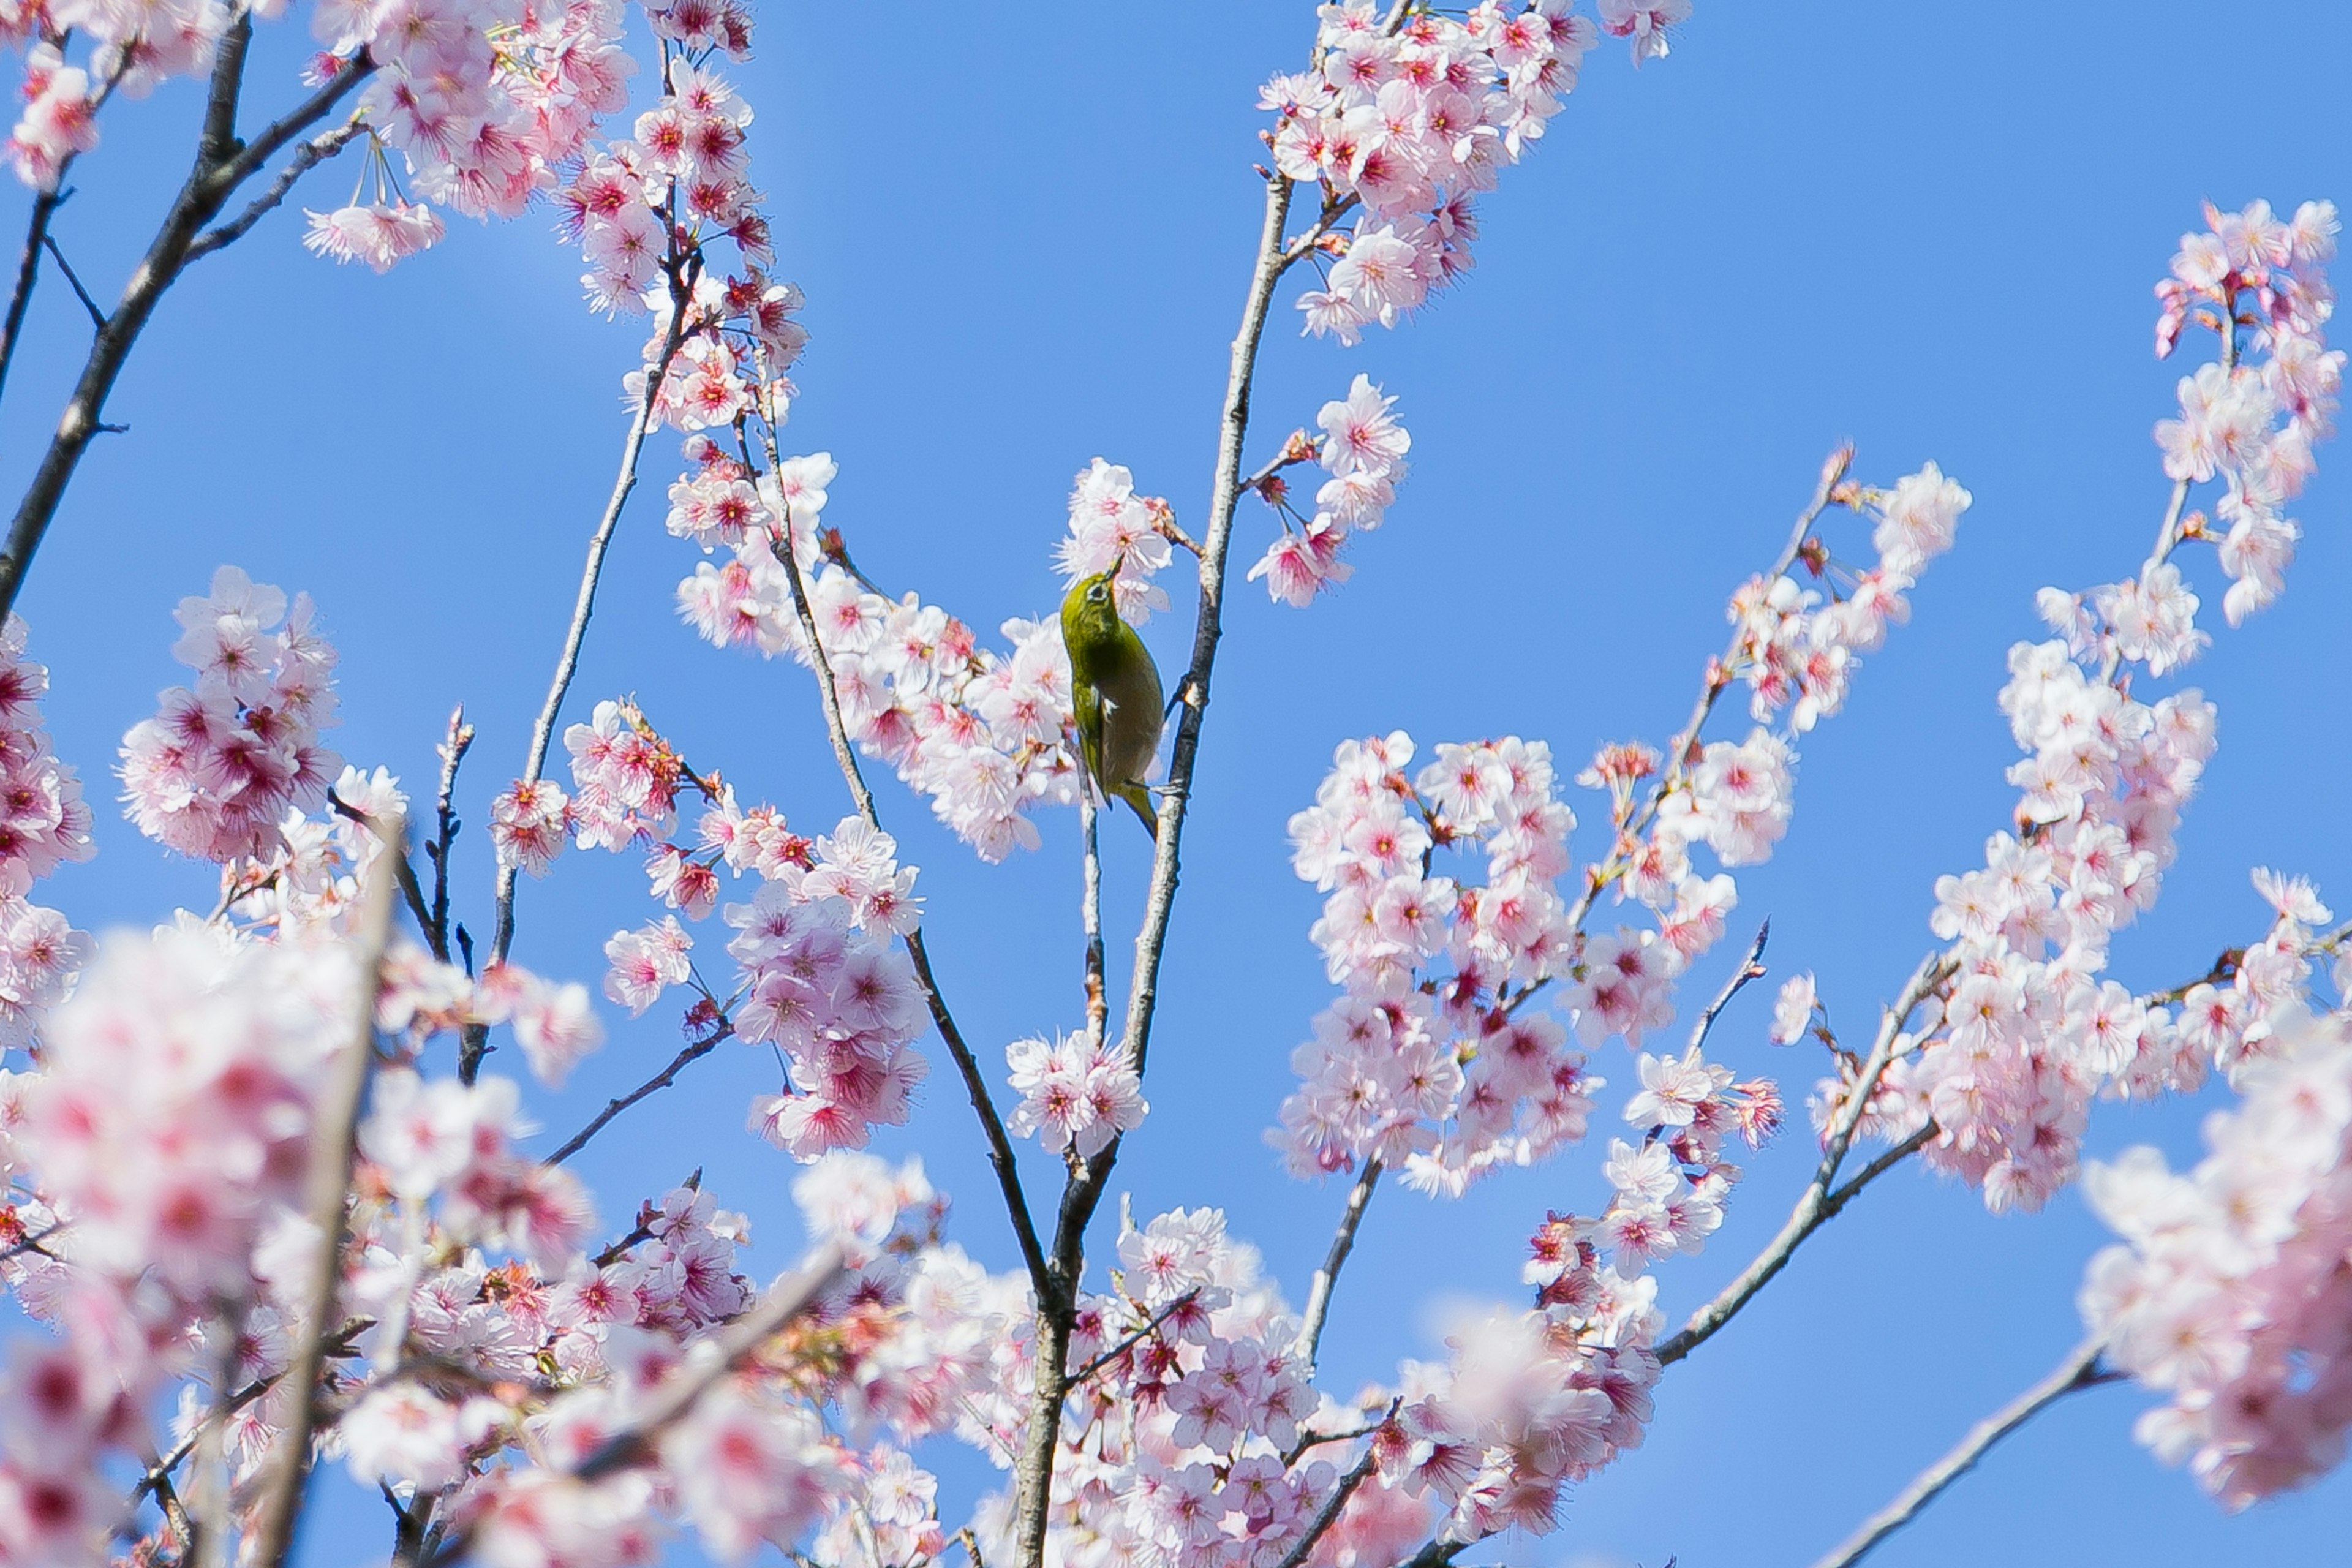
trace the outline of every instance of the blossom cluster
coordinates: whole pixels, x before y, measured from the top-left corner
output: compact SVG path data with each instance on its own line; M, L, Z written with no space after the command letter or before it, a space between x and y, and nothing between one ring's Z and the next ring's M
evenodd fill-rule
M2020 792L2015 829L1989 838L1983 869L1939 879L1931 929L1948 943L1953 972L1873 1100L1864 1131L1899 1139L1933 1123L1926 1160L1981 1187L1990 1207L2037 1207L2074 1177L2093 1096L2193 1089L2214 1066L2236 1075L2271 1034L2270 1011L2292 995L2303 972L2293 892L2276 883L2282 923L2222 984L2202 983L2182 996L2179 1014L2104 976L2112 936L2156 901L2182 813L2214 748L2216 709L2193 688L2143 700L2132 680L2168 675L2195 658L2210 639L2195 622L2200 601L2172 557L2183 541L2214 537L2201 512L2181 512L2195 483L2221 480L2218 510L2231 525L2218 542L2232 623L2275 595L2293 527L2272 512L2313 471L2312 443L2330 429L2343 353L2325 349L2321 331L2333 308L2324 268L2336 226L2332 206L2308 203L2289 226L2259 203L2239 215L2211 215L2211 233L2187 236L2166 284L2159 350L2169 353L2185 313L2210 301L2204 318L2222 334L2221 360L2180 382L2183 417L2157 426L2176 497L2158 547L2134 579L2074 595L2044 588L2038 605L2055 638L2012 647L2000 704L2024 757L2008 774ZM1849 1070L1815 1096L1817 1119L1857 1089Z
M1149 1110L1131 1056L1122 1047L1107 1046L1086 1034L1059 1037L1050 1043L1039 1038L1018 1040L1005 1047L1013 1089L1021 1098L1005 1122L1015 1137L1035 1133L1045 1149L1073 1151L1080 1159L1090 1159L1115 1139L1139 1127Z
M1558 880L1569 871L1572 812L1556 797L1549 747L1516 739L1443 747L1415 779L1407 775L1414 743L1402 732L1340 745L1314 806L1291 819L1295 869L1328 896L1311 933L1343 995L1316 1018L1313 1037L1293 1054L1303 1084L1285 1101L1275 1142L1297 1173L1331 1173L1376 1156L1417 1186L1456 1194L1501 1164L1530 1163L1582 1136L1597 1087L1560 1022L1521 1003L1536 985L1570 973L1579 950ZM1486 851L1484 885L1434 874L1431 858L1439 846ZM1671 976L1654 948L1634 943L1622 955L1642 986L1663 987Z
M1352 234L1330 236L1326 244L1339 254L1323 282L1298 300L1308 331L1354 343L1367 325L1391 326L1471 267L1477 226L1474 196L1495 187L1501 171L1529 149L1576 83L1582 58L1598 41L1599 31L1561 0L1486 0L1460 18L1420 9L1388 26L1380 6L1368 3L1326 5L1318 37L1316 70L1271 79L1258 102L1278 117L1269 140L1280 175L1319 187L1327 213L1345 202L1362 209Z
M122 742L121 771L129 814L143 834L189 856L222 863L265 857L283 843L279 826L289 811L319 805L341 761L321 744L320 731L334 722L333 649L318 632L310 598L254 583L235 566L221 566L207 595L184 598L175 613L184 631L173 656L196 673L195 687L164 690L156 715L133 727Z
M1248 573L1248 580L1265 579L1273 599L1302 607L1318 594L1346 583L1353 568L1338 558L1350 531L1378 528L1407 472L1404 456L1411 447L1410 435L1389 411L1395 402L1359 373L1347 398L1328 402L1318 415L1323 438L1310 444L1295 436L1286 459L1309 447L1331 477L1318 489L1313 515L1296 514L1300 526L1294 530L1286 518L1281 534ZM1269 502L1288 513L1287 488L1277 471L1260 482L1259 491Z
M1177 1210L1120 1233L1121 1291L1080 1296L1069 1352L1072 1370L1092 1369L1073 1389L1056 1451L1048 1550L1059 1560L1204 1563L1246 1568L1276 1563L1300 1537L1338 1479L1338 1468L1318 1447L1301 1447L1318 1406L1296 1319L1260 1272L1255 1250L1228 1238L1222 1212ZM992 1353L982 1388L959 1422L959 1435L1008 1468L1018 1452L1032 1406L1034 1322L1024 1315ZM1012 1560L1009 1499L998 1496L980 1509L980 1535L989 1561ZM1414 1510L1413 1526L1425 1525L1425 1510Z
M2245 1075L2242 1104L2206 1121L2207 1157L2189 1174L2170 1173L2158 1152L2143 1146L2086 1173L2085 1192L2098 1215L2126 1239L2093 1259L2080 1295L2084 1321L2105 1338L2107 1361L2168 1398L2139 1419L2137 1437L2168 1464L2186 1464L2200 1486L2233 1510L2308 1480L2338 1464L2352 1421L2352 1363L2345 1332L2352 1315L2352 1022L2343 1014L2315 1016L2297 1006L2282 1016L2275 1048Z

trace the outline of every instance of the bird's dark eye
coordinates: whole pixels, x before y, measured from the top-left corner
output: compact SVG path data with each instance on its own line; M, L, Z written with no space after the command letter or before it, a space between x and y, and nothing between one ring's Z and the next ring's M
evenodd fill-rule
M1088 590L1088 597L1091 602L1101 603L1108 595L1108 589L1106 584L1097 584Z

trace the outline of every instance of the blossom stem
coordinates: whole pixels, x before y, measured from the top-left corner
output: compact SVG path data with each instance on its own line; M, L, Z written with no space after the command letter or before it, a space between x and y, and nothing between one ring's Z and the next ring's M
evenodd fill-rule
M989 1147L989 1156L1042 1314L1062 1306L1063 1295L1048 1265L1019 1176L1011 1142L975 1056L961 1034L934 975L919 926L905 934L904 940L933 1022L956 1065ZM772 543L772 552L785 572L797 618L815 674L821 707L837 764L861 818L877 833L883 831L871 790L865 781L841 711L837 689L787 527L786 534ZM762 418L762 438L772 472L780 460L772 422Z
M604 1108L542 1162L551 1166L561 1164L581 1150L609 1123L635 1104L671 1084L686 1067L714 1050L721 1043L734 1035L731 1023L723 1022L709 1035L688 1045L663 1069L627 1094L609 1100Z
M1767 972L1760 960L1769 939L1769 919L1762 922L1740 964L1716 996L1702 1011L1696 1021L1689 1042L1689 1051L1695 1054L1701 1050L1718 1016L1735 996L1750 983L1764 976Z
M443 744L437 749L442 763L436 797L436 830L426 850L435 867L435 881L427 933L436 959L446 963L449 957L449 863L451 848L460 825L454 809L454 795L458 770L475 738L475 730L465 721L462 702L452 710Z
M1358 1231L1383 1167L1378 1155L1369 1157L1349 1193L1322 1266L1314 1273L1297 1344L1298 1351L1310 1366L1315 1363L1338 1277L1352 1250Z
M366 891L352 939L357 959L356 994L344 1055L333 1064L315 1117L306 1212L319 1237L305 1326L285 1372L290 1392L285 1427L276 1447L275 1473L268 1479L259 1504L248 1561L257 1568L281 1568L289 1556L309 1477L317 1384L324 1364L340 1284L348 1195L356 1156L360 1120L375 1054L374 1026L384 958L393 925L393 878L378 874ZM404 854L404 824L395 816L378 826L383 855L398 865Z
M1091 1038L1098 1047L1104 1044L1108 1022L1106 959L1101 921L1101 871L1097 838L1098 814L1090 785L1081 791L1080 808L1084 858L1083 868L1082 923L1085 942L1084 978L1088 1030Z
M20 502L0 551L0 621L13 609L31 563L86 449L101 429L104 405L134 345L163 295L184 270L200 234L219 214L231 195L283 148L330 112L374 68L363 51L302 102L243 145L235 135L236 116L251 29L250 18L240 10L218 44L195 162L120 300L97 332L54 435Z
M1889 1535L1912 1521L1937 1496L1979 1462L1985 1453L2047 1406L2070 1394L2120 1379L2123 1374L2101 1369L2099 1364L2104 1341L2095 1336L2079 1346L2045 1377L1972 1427L1958 1445L1913 1480L1887 1506L1869 1519L1838 1547L1817 1561L1814 1568L1852 1568Z
M1071 1375L1072 1386L1082 1384L1154 1332L1177 1312L1183 1310L1197 1299L1200 1293L1197 1288L1184 1292L1171 1301L1139 1329L1087 1363Z
M1656 1354L1664 1366L1679 1361L1725 1326L1788 1262L1803 1241L1853 1196L1848 1191L1832 1205L1832 1189L1850 1144L1885 1072L1907 1043L1902 1030L1917 1006L1950 972L1951 957L1939 952L1923 960L1896 999L1884 1013L1876 1039L1853 1089L1834 1112L1824 1133L1822 1155L1815 1173L1776 1237L1723 1291L1696 1312L1682 1329L1659 1344Z

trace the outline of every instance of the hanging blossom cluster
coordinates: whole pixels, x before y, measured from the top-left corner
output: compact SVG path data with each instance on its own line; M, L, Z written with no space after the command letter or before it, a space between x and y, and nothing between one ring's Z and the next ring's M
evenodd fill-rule
M1320 247L1337 255L1320 288L1299 298L1307 331L1354 344L1368 325L1391 326L1470 268L1477 225L1474 197L1496 186L1501 171L1529 151L1576 82L1583 55L1599 41L1599 30L1561 0L1486 0L1460 18L1418 10L1391 31L1378 5L1324 5L1315 71L1270 79L1258 102L1278 117L1268 139L1279 174L1320 188L1327 215L1349 202L1361 208L1353 233L1330 232Z
M2335 305L2326 272L2340 226L2332 202L2304 202L2291 221L2279 220L2267 202L2256 201L2236 215L2206 208L2208 230L2184 236L2168 278L2158 285L2158 353L2168 357L2188 322L2227 330L2231 342L2221 362L2204 365L2179 384L2179 419L2160 421L2155 430L2168 476L2182 485L2222 481L2212 524L2200 523L2192 535L2216 538L2220 565L2231 581L2221 607L2231 626L2277 598L2301 529L2280 512L2315 472L2315 447L2333 433L2346 354L2326 347L2324 330ZM2162 616L2163 584L2150 580L2116 590L2127 595L2116 631L2133 658L2139 645L2179 656L2179 627ZM2255 363L2245 363L2236 347L2241 321L2249 325Z
M2284 557L2263 552L2294 532L2260 499L2288 496L2312 469L2311 442L2330 428L2343 353L2325 350L2320 333L2332 307L2322 261L2333 250L2334 209L2307 203L2294 225L2277 224L2262 204L2186 238L2163 296L2168 312L2195 310L2208 285L2221 291L2210 321L2225 335L2221 362L2181 382L2184 418L2157 427L2177 492L2164 537L2135 579L2075 595L2043 589L2038 605L2058 637L2012 647L2001 704L2025 757L2008 774L2021 791L2014 832L1991 837L1982 870L1939 879L1932 929L1948 942L1956 973L1914 1031L1917 1043L1876 1087L1864 1130L1899 1140L1934 1121L1926 1160L1981 1187L1991 1208L2037 1207L2074 1176L2091 1100L2102 1091L2137 1096L2194 1088L2210 1067L2237 1074L2271 1036L2270 1012L2294 994L2304 960L2281 930L2249 952L2225 984L2204 983L2183 995L2179 1015L2104 977L2112 935L2153 904L2176 852L2176 827L2214 746L2215 708L2192 688L2142 701L2131 677L2164 677L2193 658L2210 639L2195 623L2200 602L2172 557L2184 541L2214 538L2241 614L2276 593ZM2219 478L2227 534L2183 508L2195 484ZM1814 1099L1819 1120L1857 1088L1850 1059ZM2196 405L2194 389L2210 384L2219 401ZM2294 401L2280 401L2272 386L2297 388ZM2296 898L2280 883L2283 910Z
M1332 475L1318 489L1311 517L1292 507L1279 468L1259 482L1257 491L1283 518L1282 533L1247 574L1248 580L1265 579L1272 599L1299 607L1349 579L1353 568L1338 558L1349 533L1378 528L1408 471L1403 458L1411 445L1410 434L1389 412L1394 402L1360 373L1346 399L1328 401L1318 413L1319 440L1295 434L1282 456L1284 468L1311 456Z
M439 206L476 218L512 218L559 186L559 171L583 157L603 118L625 108L636 65L624 43L625 10L619 0L587 0L517 8L495 0L330 0L312 10L312 33L328 50L311 68L316 81L365 55L375 73L360 98L369 162L346 205L326 212L311 211L305 243L317 253L341 261L362 260L379 272L437 242L445 231ZM389 164L392 152L400 153L410 176L404 188Z
M1051 1043L1038 1037L1016 1041L1006 1047L1012 1089L1021 1098L1005 1122L1014 1136L1037 1135L1044 1148L1073 1152L1081 1159L1092 1159L1114 1140L1139 1127L1149 1110L1130 1053L1122 1047L1104 1045L1088 1034L1058 1037Z
M121 773L131 816L142 833L188 856L222 862L265 856L283 842L279 827L288 812L320 805L341 760L320 743L320 731L334 722L333 649L317 631L310 598L254 583L234 565L217 571L209 595L183 598L175 615L184 631L173 654L197 675L194 689L174 688L162 694L158 714L132 729L122 742Z
M2233 1510L2318 1477L2340 1462L2352 1420L2352 1018L2284 1008L2273 1049L2244 1076L2242 1105L2207 1119L2207 1156L2191 1173L2173 1174L2154 1148L2135 1148L2111 1165L2091 1165L2084 1189L2098 1215L2126 1239L2093 1259L2080 1296L2084 1321L2106 1339L2106 1360L2168 1399L2138 1420L2137 1437L2167 1463L2187 1465L2200 1485Z

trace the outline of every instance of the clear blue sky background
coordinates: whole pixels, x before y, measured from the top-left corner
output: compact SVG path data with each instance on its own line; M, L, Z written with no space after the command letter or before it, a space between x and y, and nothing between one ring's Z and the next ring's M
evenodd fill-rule
M1286 1056L1329 993L1304 934L1318 901L1287 870L1284 829L1344 737L1403 726L1421 740L1537 735L1573 765L1600 740L1664 736L1682 715L1733 586L1770 554L1828 448L1853 437L1862 475L1886 480L1933 457L1974 490L1976 509L1848 709L1806 743L1796 824L1772 864L1744 875L1735 934L1685 988L1710 993L1757 918L1772 917L1775 973L1811 967L1839 1018L1867 1020L1926 949L1932 879L1971 865L2013 799L1996 690L2037 588L2115 579L2138 562L2165 496L2149 433L2179 370L2150 360L2151 286L2202 199L2352 197L2342 106L2352 15L2321 0L2265 6L2257 59L2219 7L2167 0L2074 7L1703 1L1668 60L1634 72L1607 47L1539 153L1487 202L1476 274L1417 322L1350 351L1292 338L1286 301L1265 359L1254 459L1362 369L1402 398L1414 475L1345 594L1303 615L1236 594L1205 745L1142 1132L1119 1167L1138 1213L1213 1203L1300 1299L1341 1193L1287 1183L1259 1140L1289 1081ZM1144 7L1046 3L1023 9L769 5L745 87L783 272L807 287L814 334L790 442L840 459L832 510L868 569L984 626L1055 603L1048 557L1071 473L1099 453L1200 521L1226 352L1258 218L1256 83L1304 58L1313 7L1245 0ZM147 846L107 805L116 741L178 674L170 607L225 561L317 597L343 656L344 752L430 790L432 744L457 700L478 723L458 889L464 918L488 927L487 797L519 765L616 447L637 329L589 319L547 216L451 237L385 279L309 259L282 214L170 297L109 410L133 428L93 451L21 605L54 680L51 727L100 799L100 858L58 879L54 897L93 928L211 904L212 878ZM1489 1544L1473 1560L1600 1567L1806 1563L2077 1339L2073 1291L2103 1232L2070 1191L2042 1215L1989 1218L1973 1194L1906 1170L1824 1232L1736 1326L1665 1377L1649 1445L1571 1498L1557 1535ZM2175 983L2263 925L2247 867L2301 869L2352 906L2340 629L2352 577L2339 447L2326 449L2288 597L2192 671L2221 708L2221 744L2158 911L2116 943L2116 973L2139 987ZM2343 1478L2232 1521L2128 1442L2141 1394L2089 1394L2032 1426L1882 1554L1889 1568L2320 1561L2339 1551L2352 1484ZM659 527L667 437L614 553L572 710L630 690L693 757L819 828L845 810L803 675L700 646L670 608L692 552ZM1515 1296L1524 1237L1546 1210L1599 1204L1598 1144L1444 1206L1384 1190L1339 1294L1327 1377L1340 1392L1430 1352L1446 1300ZM1045 852L983 868L893 784L882 805L922 873L941 977L971 1037L985 1046L1079 1021L1074 824L1049 818ZM740 1128L772 1063L730 1048L622 1124L583 1161L610 1221L689 1170L758 1218L761 1272L794 1255L784 1161ZM114 111L58 233L94 288L111 297L184 166L196 106L184 85ZM633 860L576 855L523 894L520 958L593 982L604 936L648 911ZM51 277L0 423L0 478L14 497L80 357L87 325ZM934 1047L935 1078L906 1136L960 1203L956 1234L996 1268L1014 1258L961 1100ZM1664 1304L1679 1315L1728 1277L1780 1221L1811 1160L1801 1130L1763 1155L1707 1253L1664 1268ZM676 1048L660 1013L631 1024L539 1115L559 1133ZM1819 1062L1765 1045L1766 986L1727 1014L1717 1048L1801 1100ZM2215 1097L2095 1119L2095 1150L2150 1139L2187 1160ZM381 1553L380 1515L353 1497L311 1539L313 1563ZM1108 866L1114 931L1131 931L1145 864L1123 833ZM2218 633L2219 573L2190 554ZM334 205L351 174L328 171L306 197ZM1182 658L1174 620L1152 628L1163 665ZM1632 1071L1612 1046L1610 1118ZM959 1504L981 1472L951 1465Z

